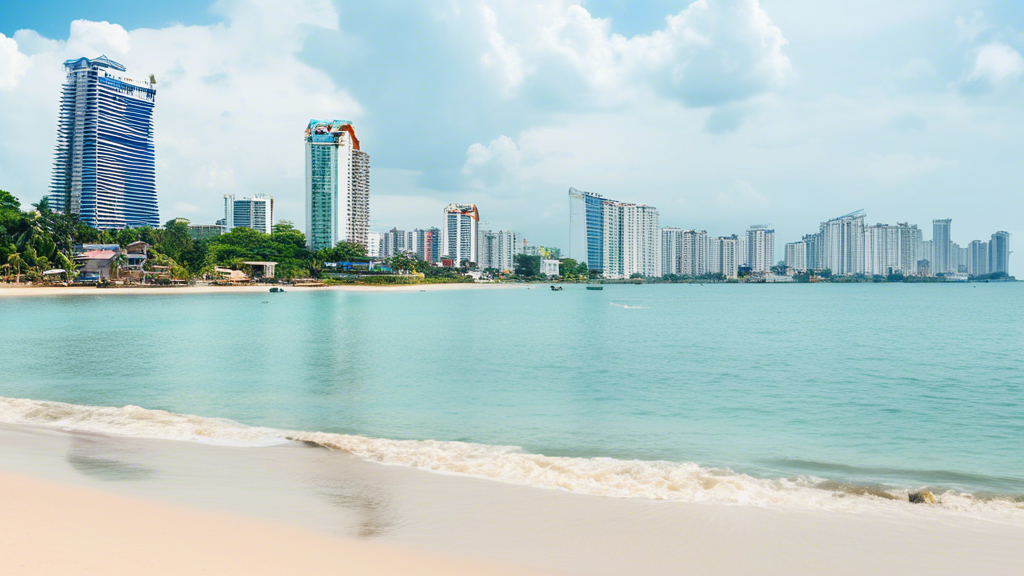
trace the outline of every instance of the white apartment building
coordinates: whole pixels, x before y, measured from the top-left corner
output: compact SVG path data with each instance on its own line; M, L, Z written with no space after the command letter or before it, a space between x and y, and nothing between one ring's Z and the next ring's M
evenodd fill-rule
M818 269L829 269L834 275L841 275L860 274L865 272L865 247L864 243L865 231L864 221L866 217L862 209L852 213L835 218L821 224L819 234Z
M560 275L560 260L546 259L542 258L540 262L540 272L541 276L556 277Z
M661 234L662 238L661 242L662 248L662 271L663 275L672 274L680 274L682 257L683 229L671 227L662 228Z
M604 231L603 275L608 278L628 278L634 274L640 274L644 276L660 277L662 273L661 235L659 225L659 215L656 208L646 205L609 201L602 203L602 215Z
M441 246L442 258L451 259L456 267L465 262L473 262L478 263L478 238L479 212L475 204L450 204L444 210L444 225L441 230Z
M762 225L754 225L749 228L747 232L747 265L750 266L752 272L756 272L767 273L775 263L774 258L774 245L775 231L768 226Z
M737 278L738 276L740 245L739 238L735 235L724 237L713 238L709 240L709 251L708 249L709 261L708 272L714 274L720 273L724 275L728 278Z
M370 169L369 156L360 150L360 143L350 122L339 120L310 120L305 131L305 153L307 246L313 251L335 246L340 241L355 243L368 247L369 219Z
M515 255L522 252L522 248L519 244L517 232L506 230L494 232L487 230L481 230L479 234L478 247L478 269L493 268L502 272L510 272L514 270L514 259Z
M807 257L807 243L802 241L787 243L785 246L785 264L789 269L802 272L808 270Z
M254 229L266 234L271 234L274 221L274 201L272 197L264 194L259 194L252 197L237 198L233 195L224 195L225 230L229 231L236 227Z
M367 256L371 258L381 258L383 254L384 233L378 232L368 232L367 237Z

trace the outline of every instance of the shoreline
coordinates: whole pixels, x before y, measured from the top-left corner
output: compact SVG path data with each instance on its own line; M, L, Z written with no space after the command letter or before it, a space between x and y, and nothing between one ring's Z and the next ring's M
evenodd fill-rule
M197 566L218 574L297 572L325 572L345 567L367 574L518 573L605 574L862 574L866 573L1017 574L1024 559L1024 527L960 518L789 510L599 497L515 485L371 462L296 442L266 447L217 446L199 443L113 436L3 423L0 427L0 488L13 497L0 502L0 513L20 530L17 537L0 541L0 552L10 566L48 573L137 573L142 561L170 573L196 573Z
M210 285L188 286L144 286L101 288L90 286L33 286L0 284L0 297L111 295L159 295L267 293L272 286L281 286L289 292L326 291L371 292L406 292L464 290L494 288L511 288L519 285L512 284L461 283L419 284L385 286L371 285L348 285L306 286L275 285L220 286Z

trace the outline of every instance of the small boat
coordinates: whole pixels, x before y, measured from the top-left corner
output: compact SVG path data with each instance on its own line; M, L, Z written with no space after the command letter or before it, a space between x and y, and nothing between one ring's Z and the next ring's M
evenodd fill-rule
M589 290L603 290L603 286L586 286L586 289Z
M272 293L282 293L286 291L282 287L278 287L273 287L268 290Z
M552 291L562 291L564 287L552 285L551 288Z

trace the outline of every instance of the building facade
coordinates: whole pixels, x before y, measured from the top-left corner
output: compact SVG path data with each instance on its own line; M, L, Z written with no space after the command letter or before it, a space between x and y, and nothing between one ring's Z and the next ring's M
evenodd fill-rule
M768 226L762 225L754 225L747 230L747 265L751 268L751 272L768 273L775 263L774 256L774 249L775 231Z
M932 257L930 258L932 274L955 272L951 264L951 238L950 234L951 224L951 219L934 219L933 224L932 249Z
M492 268L502 272L514 272L514 256L522 252L522 247L519 242L517 233L513 231L503 230L496 232L485 230L480 232L479 249L478 247L479 256L478 269Z
M305 131L305 151L307 247L312 251L333 247L339 242L344 241L368 247L369 217L369 156L360 150L360 143L350 122L341 120L315 120L310 120Z
M155 228L160 224L157 202L153 114L156 90L151 82L129 78L123 65L102 56L94 59L82 58L64 61L66 79L63 85L49 202L55 211L77 214L82 222L96 229L117 229L147 226Z
M827 269L836 275L844 275L861 274L865 272L864 220L865 215L862 209L858 211L835 218L821 224L819 232L818 269Z
M260 194L252 197L237 198L233 195L224 195L225 215L224 219L226 232L236 228L250 228L270 235L274 222L274 201L271 196Z
M803 241L799 241L785 244L785 263L788 269L802 272L808 270L807 257L807 244Z
M626 278L634 274L658 277L662 275L661 231L658 225L659 218L657 209L651 206L620 202L604 198L602 195L570 188L570 230L569 257L581 262L585 262L590 270L598 272L609 278Z
M1010 251L1009 246L1010 234L1004 231L1000 231L993 234L990 239L988 247L988 274L1001 273L1009 273L1009 259Z
M367 237L367 256L371 258L383 258L383 243L384 233L376 232L368 232Z
M989 243L979 240L974 240L968 244L967 262L968 274L978 276L988 274L988 251Z
M450 259L455 266L459 266L464 262L478 262L478 240L479 212L476 204L450 204L444 210L444 225L441 231L442 236L441 243L442 259Z
M661 237L658 212L655 207L605 200L602 205L603 235L603 257L602 274L607 278L628 278L636 274L648 277L660 277L662 257L661 250Z
M712 274L722 274L728 278L738 278L740 244L739 239L736 235L731 235L733 236L713 238L709 240L709 251L708 249L709 261L708 272Z

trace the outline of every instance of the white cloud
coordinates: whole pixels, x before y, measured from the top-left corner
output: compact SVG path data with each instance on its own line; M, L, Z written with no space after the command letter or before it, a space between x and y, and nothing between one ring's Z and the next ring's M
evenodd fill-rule
M998 42L993 42L982 46L976 50L973 66L962 82L968 87L985 88L997 88L1021 77L1024 72L1024 58L1020 53L1004 43Z
M492 189L506 187L519 178L520 174L521 154L518 146L511 138L502 135L485 145L476 142L467 149L467 159L462 169L462 173L468 177L470 181L475 187Z
M18 42L12 38L8 38L4 34L0 33L0 90L4 90L13 88L17 86L19 78L27 72L31 65L29 57L19 51Z
M93 57L105 54L112 58L123 56L131 50L131 44L129 34L122 26L104 21L99 23L85 20L75 20L71 24L67 48L69 52L78 53L88 57Z
M782 49L788 43L756 0L698 0L677 14L666 17L665 27L650 34L627 37L612 32L612 20L594 17L579 3L502 3L498 10L485 7L488 48L483 61L505 63L506 85L514 87L534 76L541 89L554 84L566 84L565 73L577 77L590 94L577 93L578 87L570 84L565 90L574 101L584 98L598 102L617 103L643 92L657 92L697 106L713 106L744 99L779 87L792 73L792 64Z
M16 89L0 91L0 160L0 182L27 203L36 201L48 188L63 70L63 60L104 53L125 65L131 77L155 75L158 81L154 119L157 156L157 185L163 221L192 206L199 210L189 214L196 221L211 221L221 216L223 193L270 193L280 200L279 217L302 223L303 173L302 132L310 117L343 118L358 122L363 108L325 72L307 64L299 57L311 26L335 31L339 25L338 14L327 0L279 4L266 0L241 0L217 3L215 10L224 15L224 22L205 26L180 26L126 31L117 24L75 21L66 40L47 40L28 30L16 33L33 45L33 54L14 57L19 68L5 65L10 53L7 41L0 41L0 84L18 82ZM286 211L288 206L298 206L294 213ZM29 65L33 73L22 74Z
M499 67L504 79L504 93L509 96L522 83L524 76L523 63L517 49L509 44L499 31L497 25L497 17L493 9L483 4L481 8L483 15L487 39L490 50L481 56L481 63L488 67Z

